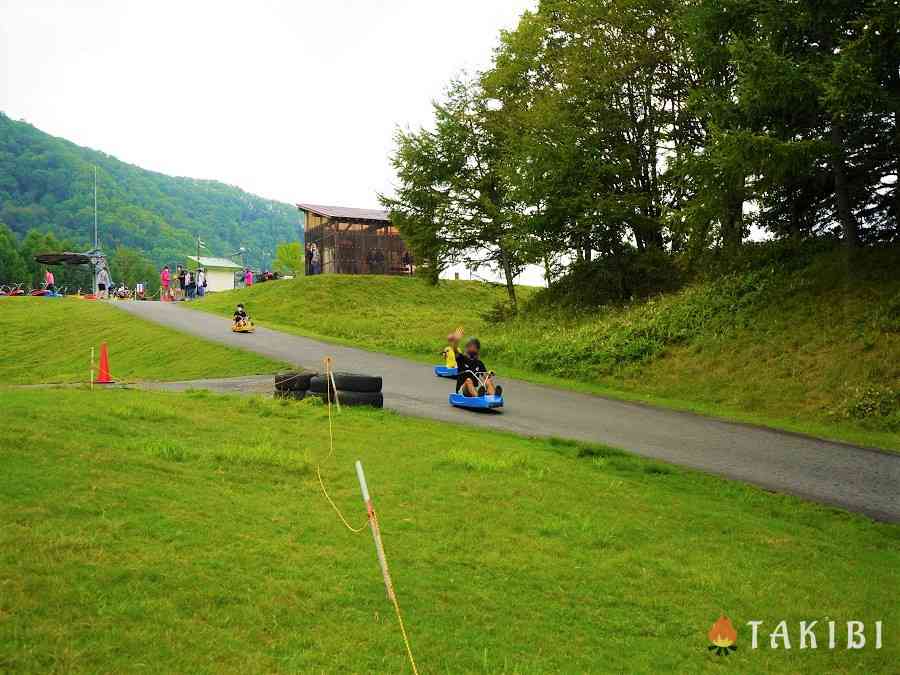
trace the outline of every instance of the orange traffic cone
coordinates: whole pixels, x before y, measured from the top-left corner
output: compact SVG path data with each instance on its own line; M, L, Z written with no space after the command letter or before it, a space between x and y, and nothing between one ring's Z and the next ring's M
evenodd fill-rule
M98 384L109 384L114 382L110 375L108 353L107 342L102 342L100 350L99 370L97 379L94 381Z

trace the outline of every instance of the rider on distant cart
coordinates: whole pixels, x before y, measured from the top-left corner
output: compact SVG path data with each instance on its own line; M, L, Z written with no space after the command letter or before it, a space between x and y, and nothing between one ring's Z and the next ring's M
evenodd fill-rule
M247 324L249 320L249 316L244 308L243 304L238 304L235 310L233 317L233 322L235 327L242 327Z

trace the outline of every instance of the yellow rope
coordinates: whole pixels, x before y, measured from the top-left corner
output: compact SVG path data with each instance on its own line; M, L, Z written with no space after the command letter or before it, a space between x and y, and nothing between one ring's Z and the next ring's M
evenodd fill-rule
M325 371L329 437L329 451L325 461L329 460L334 454L334 442L332 408L331 389L334 381L331 366L331 358L329 357L324 360ZM406 631L397 597L391 580L388 594L396 614L407 654L414 675L420 675L414 659L408 635ZM323 494L345 527L355 533L363 532L369 520L368 512L366 522L358 528L354 528L346 519L339 508L329 495L321 475L320 463L317 463L316 470L318 481ZM375 529L380 532L375 513L373 508L371 516L375 524Z
M331 358L325 358L326 380L326 392L328 419L329 441L329 452L324 461L330 460L334 453L334 441L332 411L331 392L331 382L329 378ZM321 475L320 468L321 464L317 463L316 470L318 481L323 494L344 525L351 531L355 533L361 532L365 529L366 523L358 528L354 528L346 519L339 508L328 493Z
M396 614L406 650L412 670L414 675L418 675L418 671L416 663L413 656L410 643L405 627L401 613L400 606L393 588L393 584L391 581L391 588L389 594L391 600ZM386 559L386 552L385 555L385 561Z

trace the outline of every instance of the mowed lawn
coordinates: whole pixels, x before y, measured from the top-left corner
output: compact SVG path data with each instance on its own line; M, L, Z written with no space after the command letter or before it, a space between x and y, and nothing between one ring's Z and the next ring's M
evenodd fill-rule
M5 390L0 395L0 672L409 672L397 624L385 594L368 530L355 535L342 525L320 492L314 468L319 461L330 493L354 526L366 521L352 465L358 457L364 462L413 648L422 673L672 672L749 673L887 673L900 662L900 528L599 447L518 437L371 411L345 409L336 419L336 454L327 459L327 414L322 404L220 396L202 392L173 394L120 390ZM827 634L819 629L819 650L797 650L798 621L866 621L870 645L862 651L826 650ZM793 650L750 649L749 620L790 622ZM738 652L726 658L709 653L706 632L723 611L739 631ZM875 620L886 627L882 650L872 647Z
M446 344L446 334L461 324L472 335L481 334L487 323L481 316L507 297L505 288L480 282L444 281L434 287L418 278L375 275L319 275L261 284L232 292L211 294L199 302L188 303L188 307L230 316L237 302L243 302L254 319L288 332L335 341L354 347L440 361L439 354ZM537 289L521 288L519 292L524 300Z
M0 384L89 383L92 347L95 351L95 368L102 340L108 343L112 376L118 381L153 380L159 381L222 377L274 372L285 365L252 353L235 349L183 334L137 318L105 303L75 299L17 298L0 298L3 332L2 357L0 361Z

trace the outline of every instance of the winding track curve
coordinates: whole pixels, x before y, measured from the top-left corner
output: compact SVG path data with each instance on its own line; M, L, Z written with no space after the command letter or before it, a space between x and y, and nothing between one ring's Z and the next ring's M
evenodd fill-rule
M551 388L505 378L507 406L501 414L475 414L451 408L446 400L453 383L435 378L428 366L402 358L335 345L259 327L254 334L232 334L229 319L161 302L116 303L116 306L135 315L207 339L317 370L326 354L334 357L337 369L384 375L385 406L400 413L509 431L530 436L553 436L603 443L642 455L859 512L880 520L900 522L900 455L628 402Z

